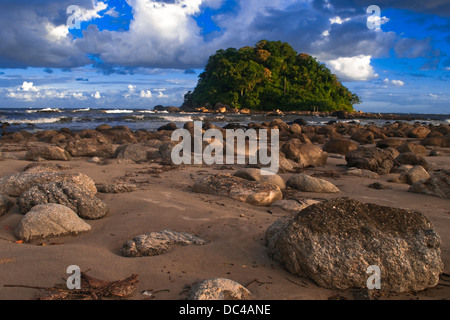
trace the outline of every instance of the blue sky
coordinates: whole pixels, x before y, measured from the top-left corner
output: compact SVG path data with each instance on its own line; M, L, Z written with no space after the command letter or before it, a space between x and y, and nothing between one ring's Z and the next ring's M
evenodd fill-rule
M321 0L109 0L1 0L0 16L0 107L117 108L151 108L158 104L180 106L185 93L195 87L198 77L211 54L221 48L252 46L262 39L287 41L296 51L309 53L330 68L350 90L359 95L364 102L355 108L369 112L435 113L450 114L450 2L435 0L421 1ZM76 4L80 29L68 29L74 21L66 8ZM373 12L365 12L371 4L380 7L379 19ZM369 29L367 20L380 24L378 29Z

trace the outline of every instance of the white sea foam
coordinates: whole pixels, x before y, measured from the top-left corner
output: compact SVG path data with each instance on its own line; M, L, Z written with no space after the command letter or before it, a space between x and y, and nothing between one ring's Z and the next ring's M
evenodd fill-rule
M162 118L167 121L170 122L186 122L193 121L193 120L192 116L163 116ZM204 117L196 117L196 121L197 119L200 121L204 119Z
M111 110L106 110L102 112L110 114L127 113L131 113L135 112L133 110L123 109L115 109Z
M151 110L141 110L137 112L142 113L148 113L152 114L157 113L155 111Z
M87 108L83 109L77 109L72 111L73 113L78 112L85 112L90 111L90 108Z
M58 122L64 119L65 120L68 118L64 117L55 117L53 118L46 118L26 119L9 119L5 122L8 122L14 124L29 124L27 123L33 124L37 124L54 123Z

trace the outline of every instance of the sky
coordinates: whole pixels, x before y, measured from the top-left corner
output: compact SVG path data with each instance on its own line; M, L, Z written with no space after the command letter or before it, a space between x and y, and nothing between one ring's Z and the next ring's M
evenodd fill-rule
M298 53L308 53L324 64L353 92L360 96L363 102L354 108L365 112L396 113L450 113L450 0L442 0L240 0L0 0L0 107L49 108L139 108L152 109L155 105L181 106L185 92L195 89L199 76L211 55L220 49L253 46L262 39L288 42Z

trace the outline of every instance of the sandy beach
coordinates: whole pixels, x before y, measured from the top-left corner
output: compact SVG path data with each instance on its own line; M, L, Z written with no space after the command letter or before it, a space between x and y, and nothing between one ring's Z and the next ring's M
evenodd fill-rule
M299 300L358 299L354 290L341 290L322 288L309 278L292 274L268 256L264 238L266 230L278 219L290 213L277 206L258 206L221 196L193 192L192 187L197 179L214 174L234 174L243 165L196 165L168 166L155 161L137 163L103 157L99 163L90 162L87 156L73 156L70 161L45 160L37 163L57 163L71 166L68 172L84 173L98 184L132 183L138 187L133 192L97 193L97 197L108 205L109 211L102 219L84 221L92 227L89 232L73 236L59 237L27 242L18 241L14 231L24 216L20 211L15 197L9 197L15 205L0 219L0 300L26 300L39 298L46 294L45 290L17 287L4 287L4 285L21 285L41 287L51 287L65 282L67 266L76 265L93 277L110 281L124 279L132 274L138 274L139 285L129 300L175 300L186 299L190 286L199 280L215 278L227 278L239 283L250 291L254 300ZM344 156L328 152L326 165L303 168L302 173L319 177L333 183L341 191L337 193L303 192L289 187L283 190L283 199L311 199L321 201L335 198L350 197L361 202L419 211L432 222L441 241L441 254L444 270L437 286L418 292L373 294L377 299L438 300L450 298L450 202L447 198L409 192L410 184L388 182L401 174L392 172L382 175L377 179L347 175L347 162ZM138 235L167 229L191 234L205 240L206 244L174 247L162 255L141 257L125 257L121 255L122 244ZM26 160L25 156L30 147L57 144L39 141L18 142L2 138L0 147L3 159L0 163L0 177L21 172L33 161ZM424 158L429 166L430 175L441 170L450 170L450 148L428 147ZM374 189L367 186L378 181L389 188ZM280 176L286 181L296 172L279 172ZM422 138L400 138L418 145ZM429 156L431 150L439 151L439 156ZM364 146L374 147L379 139ZM324 144L315 142L321 149Z

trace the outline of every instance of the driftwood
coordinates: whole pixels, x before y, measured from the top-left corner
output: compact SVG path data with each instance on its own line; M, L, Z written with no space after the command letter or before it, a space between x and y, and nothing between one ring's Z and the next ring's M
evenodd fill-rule
M81 289L67 289L66 284L62 285L55 285L55 287L40 287L21 285L4 285L4 287L18 287L45 290L50 294L38 298L38 300L100 300L107 297L114 298L124 298L132 295L138 285L137 274L133 274L125 279L124 280L108 281L98 279L88 276L85 272L81 272Z

